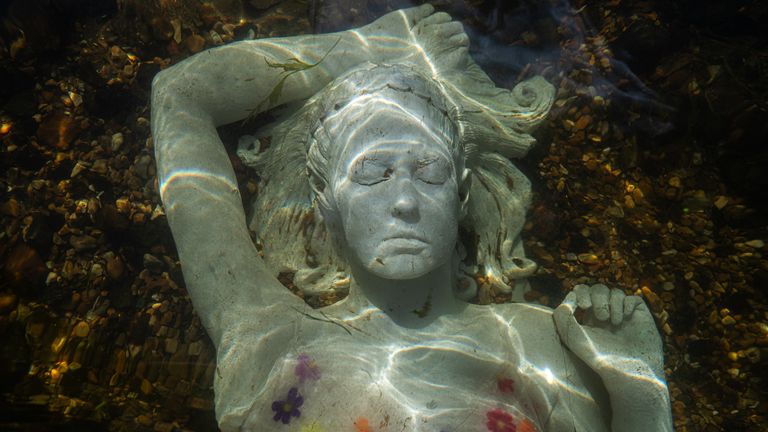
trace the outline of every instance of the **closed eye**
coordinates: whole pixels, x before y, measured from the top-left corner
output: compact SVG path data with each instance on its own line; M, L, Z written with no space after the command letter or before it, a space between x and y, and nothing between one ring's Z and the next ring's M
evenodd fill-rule
M437 157L420 161L417 165L416 178L425 183L435 185L440 185L445 183L450 178L451 172L450 164L443 157Z
M358 184L366 186L370 186L381 183L388 180L391 176L393 169L390 167L386 167L379 163L369 160L367 161L362 161L358 164L356 164L351 176L352 181Z

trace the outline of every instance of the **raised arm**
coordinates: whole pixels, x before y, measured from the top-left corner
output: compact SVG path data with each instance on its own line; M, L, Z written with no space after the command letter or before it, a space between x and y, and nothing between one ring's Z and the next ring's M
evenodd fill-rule
M652 316L642 299L635 296L627 296L619 289L608 289L605 285L577 285L554 312L553 316L557 330L563 343L601 377L610 398L612 413L611 432L673 432L669 393L664 377L662 342ZM578 314L584 314L583 324L575 319Z
M411 32L415 25L433 12L432 6L425 6L391 13L360 29L341 33L246 41L204 51L158 74L153 81L152 98L152 127L161 196L181 261L187 287L195 307L211 337L217 346L223 329L229 327L248 307L295 301L267 271L248 234L243 206L232 166L216 130L217 126L243 119L253 110L265 111L279 105L308 98L346 70L364 62L395 62L414 55ZM306 64L321 62L318 66L291 74L282 85L282 91L274 97L272 91L286 73L273 65L296 59Z

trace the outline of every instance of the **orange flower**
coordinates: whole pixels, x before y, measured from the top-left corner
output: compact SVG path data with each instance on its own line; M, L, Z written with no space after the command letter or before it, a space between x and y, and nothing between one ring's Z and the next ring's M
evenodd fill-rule
M517 432L537 432L536 428L532 422L526 419L524 419L518 424L517 428Z
M363 417L359 417L354 423L355 428L356 432L373 432L373 430L369 425L368 419Z

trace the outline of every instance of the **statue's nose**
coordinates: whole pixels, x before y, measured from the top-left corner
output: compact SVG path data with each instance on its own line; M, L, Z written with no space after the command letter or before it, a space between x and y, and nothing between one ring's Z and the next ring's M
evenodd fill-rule
M392 210L392 215L397 218L410 222L416 221L419 217L418 192L410 179L402 179L395 184L396 189L397 188Z

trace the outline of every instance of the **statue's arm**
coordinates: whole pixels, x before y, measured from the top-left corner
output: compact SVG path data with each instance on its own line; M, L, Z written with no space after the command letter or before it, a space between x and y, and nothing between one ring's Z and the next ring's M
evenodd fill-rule
M578 285L567 295L563 303L553 313L556 328L562 342L587 365L599 375L610 399L612 413L611 432L641 432L650 431L669 432L673 431L670 399L663 369L663 346L652 315L641 298L634 296L627 296L619 289L608 289L605 285ZM577 321L575 312L580 309L584 312L582 322Z
M396 61L408 48L397 33L409 34L414 24L433 12L430 5L389 14L361 29L333 34L290 37L239 42L202 52L158 74L152 83L152 128L161 196L183 268L187 288L196 309L214 342L218 345L223 329L229 327L252 307L291 301L291 297L271 275L258 255L248 233L243 206L232 166L216 130L218 126L242 119L255 110L264 111L279 105L308 98L346 70L366 61ZM293 58L310 65L320 62L318 66L294 73L284 81L280 92L272 93L286 73L274 64L290 62Z

